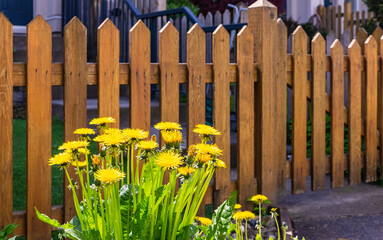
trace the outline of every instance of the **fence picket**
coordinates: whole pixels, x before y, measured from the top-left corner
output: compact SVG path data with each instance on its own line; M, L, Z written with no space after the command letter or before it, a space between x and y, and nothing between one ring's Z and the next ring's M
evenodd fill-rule
M223 14L223 18L222 22L224 25L232 23L231 22L231 14L229 10L227 9L226 9Z
M348 97L349 97L348 119L349 139L348 137L349 151L349 167L350 185L357 184L361 182L362 153L361 152L362 119L361 110L362 105L361 98L361 66L362 68L361 48L356 40L354 39L349 46L349 59L350 65Z
M344 109L344 72L343 47L339 40L335 40L331 47L331 93L331 162L331 174L332 186L333 188L340 187L344 186L344 123L343 119Z
M0 84L0 124L1 128L0 139L0 164L1 168L0 175L0 199L2 211L0 213L0 229L3 229L7 225L13 223L13 169L13 125L12 121L13 117L13 29L12 25L2 12L0 15L0 56L2 56L0 59Z
M149 30L142 21L138 21L130 31L130 42L129 46L130 60L129 58L131 78L130 85L130 128L139 128L148 131L150 130L150 112L151 108L150 95L150 78L151 74L150 61L150 32Z
M366 95L365 136L365 147L366 169L366 182L376 181L377 177L377 110L377 59L377 44L375 38L372 36L370 36L365 43L366 68Z
M342 24L342 9L340 5L339 5L337 9L338 23L338 27L337 29L338 33L339 34L337 35L339 40L341 38L342 26L341 28Z
M292 53L294 61L294 65L293 72L294 70L293 91L293 117L292 144L293 166L293 173L292 190L295 195L306 191L306 148L301 146L306 146L306 128L307 124L306 119L306 108L307 110L306 101L307 95L306 91L307 79L307 73L306 69L301 67L306 65L307 57L307 36L302 27L300 26L293 32L293 42Z
M222 24L222 14L218 11L217 10L214 16L214 25L217 26L221 24Z
M275 142L277 151L277 161L278 169L277 178L278 196L284 196L286 192L286 144L287 127L283 119L287 119L287 89L285 84L287 75L286 73L287 53L287 28L283 21L279 18L277 21L277 29L278 33L277 38L277 47L274 49L276 53L273 54L279 57L275 59L275 69L277 73L275 77L276 81L275 88L276 93L275 97L277 102L277 115L281 116L276 120L279 121L275 130L276 132L276 136L282 136Z
M221 135L215 137L215 142L223 150L223 154L220 159L225 162L226 166L215 173L214 210L229 197L231 192L230 185L230 63L230 49L229 34L223 26L224 25L219 25L213 34L213 61L214 83L213 116L213 120L214 126L221 131Z
M378 95L378 103L380 103L378 110L378 113L380 117L379 123L377 123L381 126L380 131L380 166L383 167L383 130L382 132L383 126L383 104L381 103L383 100L383 75L381 70L380 73L380 77L378 80L378 81L380 84L380 86L378 90L382 94ZM383 36L378 40L380 43L380 57L381 69L383 69L383 55L382 57L383 49ZM382 180L383 176L383 171L380 171L380 177Z
M39 15L27 25L27 31L27 111L27 221L27 239L51 239L51 227L37 218L35 212L35 207L41 212L48 215L51 215L51 166L47 165L47 161L51 156L52 120L51 88L52 40L51 26Z
M238 163L237 168L238 184L238 200L244 209L250 210L253 206L247 199L254 195L255 191L254 182L255 182L254 169L254 148L247 146L254 146L254 85L253 78L254 74L253 61L253 54L254 50L253 41L253 36L247 26L244 26L237 36L237 49L238 77L238 120L237 124L238 128L238 140L237 155Z
M187 34L187 58L188 78L187 113L188 117L187 132L187 146L200 142L198 135L193 132L194 127L198 124L204 124L205 122L205 99L205 78L206 36L203 30L198 24L194 24ZM203 200L198 213L199 216L205 216L205 200Z
M65 78L64 87L64 114L65 118L64 125L64 141L72 141L77 140L79 136L72 133L78 128L87 127L87 84L86 80L87 72L87 29L76 16L64 27L64 74ZM71 220L76 214L73 199L73 195L72 191L65 187L64 192L64 221L67 222ZM73 168L68 168L69 174L73 177L74 181L79 182L79 179ZM64 181L64 187L69 185L68 179L65 176ZM81 191L78 190L78 197Z
M312 148L312 189L316 191L325 189L325 175L326 141L325 137L326 117L325 101L326 93L326 72L325 68L326 60L326 50L325 41L321 34L318 32L312 41L312 59L313 63L312 98Z
M119 118L120 114L119 103L119 57L119 32L111 20L107 19L98 27L98 39L97 43L98 55L98 111L99 117L112 117L116 119L115 123L110 125L113 127L119 128ZM130 36L131 40L133 37L131 34ZM133 53L129 51L131 56Z

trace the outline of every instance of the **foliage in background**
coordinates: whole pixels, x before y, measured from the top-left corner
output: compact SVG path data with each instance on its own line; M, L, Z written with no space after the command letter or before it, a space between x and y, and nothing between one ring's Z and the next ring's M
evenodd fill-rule
M300 24L292 18L287 18L289 19L285 19L284 22L287 28L288 34L289 37L296 29L299 25L301 25L303 29L306 33L310 40L312 40L316 33L319 32L321 33L324 39L326 39L327 34L328 34L326 29L322 28L323 29L319 29L314 25L310 22L308 22Z
M199 8L188 0L167 0L167 10L175 9L177 8L186 7L190 8L193 13L197 16L199 11Z
M376 23L380 24L379 25L379 26L383 27L383 0L363 0L364 2L367 6L369 11L372 11L374 14L374 19L376 19Z
M5 240L7 239L12 240L16 239L16 236L15 236L11 238L7 238L9 237L7 236L12 234L14 230L18 225L16 225L12 223L13 224L9 224L2 229L0 231L0 240Z

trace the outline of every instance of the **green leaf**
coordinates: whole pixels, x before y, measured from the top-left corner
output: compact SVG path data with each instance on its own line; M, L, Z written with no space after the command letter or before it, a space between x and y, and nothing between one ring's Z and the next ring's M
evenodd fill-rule
M176 238L177 240L181 240L190 239L198 232L198 229L195 225L191 224L186 226L185 226L179 230L179 232Z
M0 232L0 236L2 236L1 233L2 233L6 236L13 233L14 229L17 228L18 225L16 225L13 223L11 224L9 224L3 228Z
M61 227L61 225L57 220L49 218L47 215L43 214L42 214L38 211L36 207L35 206L35 211L37 216L40 220L53 226L57 228Z

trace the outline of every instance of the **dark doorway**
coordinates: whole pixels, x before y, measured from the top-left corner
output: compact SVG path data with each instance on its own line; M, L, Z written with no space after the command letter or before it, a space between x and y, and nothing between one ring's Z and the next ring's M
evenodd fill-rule
M6 15L13 25L26 25L32 20L33 16L33 0L0 0L0 12L2 12Z

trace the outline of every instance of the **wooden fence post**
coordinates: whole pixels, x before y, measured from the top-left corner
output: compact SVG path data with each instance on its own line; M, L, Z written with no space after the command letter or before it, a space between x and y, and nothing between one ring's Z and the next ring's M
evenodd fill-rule
M277 191L278 161L281 156L285 158L286 146L281 147L279 143L284 136L279 125L286 124L286 119L279 118L278 114L279 110L279 104L285 106L286 99L281 99L279 84L286 86L285 78L283 81L275 67L279 60L280 61L278 53L278 43L277 8L272 4L266 0L259 0L251 5L248 10L248 25L254 37L255 55L255 61L258 63L259 77L255 87L255 153L257 184L257 191L268 196L274 202L277 197Z
M51 69L52 61L52 41L51 26L39 15L27 25L27 126L27 216L26 223L27 239L31 240L38 239L51 239L51 227L38 219L35 213L35 206L40 212L50 216L51 214L51 166L48 165L48 160L51 156L52 128L52 106L51 102L52 88L51 80L52 74Z
M64 141L73 141L78 139L79 135L76 136L73 132L78 128L85 127L87 126L87 48L87 29L76 16L64 28L64 74L65 79L64 84L64 114L65 118L64 125ZM64 174L64 221L68 222L76 215L76 211L74 205L72 190L67 189L69 182L66 176ZM77 183L79 178L75 172L74 168L69 168L69 174ZM79 196L81 190L77 190Z
M0 73L0 124L1 128L0 137L0 164L1 168L0 173L0 201L1 205L0 218L0 229L13 222L13 176L12 172L13 166L12 156L13 138L13 130L12 126L13 112L12 108L13 102L13 36L12 25L8 20L3 13L0 13L0 57Z

